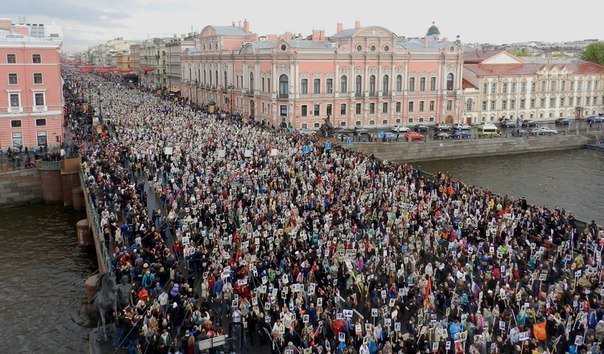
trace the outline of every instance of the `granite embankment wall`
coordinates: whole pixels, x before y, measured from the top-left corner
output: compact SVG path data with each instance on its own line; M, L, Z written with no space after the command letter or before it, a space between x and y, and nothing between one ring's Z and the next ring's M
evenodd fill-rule
M571 149L585 146L589 142L589 138L579 135L562 135L558 136L526 137L522 138L492 138L457 140L451 140L420 142L385 142L355 143L351 146L344 146L355 151L361 151L367 154L372 154L379 159L397 162L410 162L475 157L527 153Z
M0 207L6 207L42 201L42 184L40 175L40 171L36 168L27 169L4 172L0 172Z

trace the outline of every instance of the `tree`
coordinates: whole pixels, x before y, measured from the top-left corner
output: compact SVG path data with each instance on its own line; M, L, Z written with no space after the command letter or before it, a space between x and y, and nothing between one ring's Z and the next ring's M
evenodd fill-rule
M599 64L604 66L604 42L600 42L598 43L593 43L588 45L585 49L581 55L581 59Z

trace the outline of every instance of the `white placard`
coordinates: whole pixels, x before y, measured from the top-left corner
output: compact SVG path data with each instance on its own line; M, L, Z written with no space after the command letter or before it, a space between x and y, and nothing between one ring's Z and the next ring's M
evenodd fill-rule
M246 149L244 153L244 157L249 158L250 158L254 155L253 154L252 150Z
M519 340L522 341L526 341L530 339L529 335L529 331L524 331L526 332L519 332Z

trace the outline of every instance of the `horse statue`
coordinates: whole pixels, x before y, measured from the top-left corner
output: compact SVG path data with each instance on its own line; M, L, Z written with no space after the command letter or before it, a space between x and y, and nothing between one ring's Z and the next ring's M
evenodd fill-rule
M94 311L96 312L97 316L100 320L97 325L97 331L102 322L103 328L103 332L105 341L108 341L105 329L106 319L106 314L111 313L111 317L115 316L117 313L118 298L117 300L117 287L114 272L106 272L101 275L97 281L96 287L98 291L94 298L92 303Z

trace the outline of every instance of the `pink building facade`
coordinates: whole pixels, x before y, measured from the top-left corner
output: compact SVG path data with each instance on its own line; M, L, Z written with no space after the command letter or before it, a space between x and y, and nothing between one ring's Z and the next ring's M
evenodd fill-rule
M10 20L0 19L0 147L4 152L8 148L47 146L59 145L64 140L62 83L60 68L60 42L53 42L28 36L27 29L12 25Z
M186 51L182 56L182 95L199 104L215 104L218 108L278 124L284 120L295 128L318 128L328 116L335 127L384 127L396 124L450 122L459 121L461 116L463 55L459 42L450 42L435 35L412 39L403 38L382 27L361 27L358 21L353 29L344 29L340 23L334 36L326 37L323 31L314 31L308 38L295 37L290 33L260 37L250 32L247 21L241 26L206 26L196 40L195 48Z

